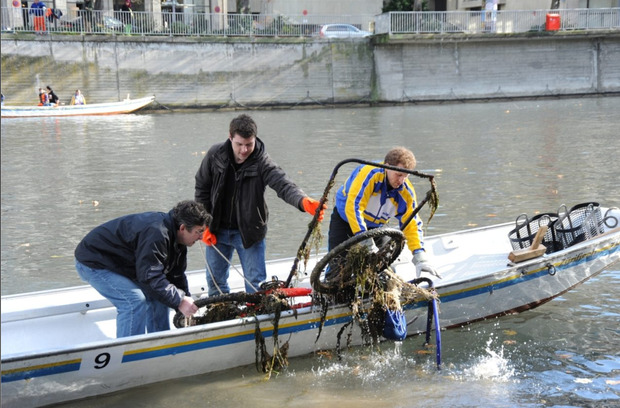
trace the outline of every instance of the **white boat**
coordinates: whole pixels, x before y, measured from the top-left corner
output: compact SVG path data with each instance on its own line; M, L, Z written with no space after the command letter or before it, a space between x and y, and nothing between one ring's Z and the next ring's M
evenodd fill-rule
M115 308L89 286L5 296L1 299L1 377L2 406L26 408L85 398L156 382L231 368L254 363L256 358L255 330L257 322L269 347L272 343L274 315L251 316L120 339L115 338ZM440 327L449 328L492 317L518 312L539 306L589 279L620 260L620 209L599 207L603 218L596 221L594 235L563 249L541 255L537 248L516 251L509 238L514 222L425 238L426 247L442 279L430 276L440 297ZM288 358L336 347L339 330L353 319L348 305L331 304L327 310L321 334L317 341L322 309L309 296L297 298L297 309L282 311L278 328L279 345L288 340ZM409 336L427 331L427 301L405 306ZM405 280L416 278L409 251L403 251L392 265L393 270ZM287 281L297 258L268 262L268 275ZM294 287L311 288L310 277L320 270L323 256L311 255L305 270L315 272L295 280ZM187 272L192 294L198 297L206 292L205 270ZM231 279L233 290L243 288L243 281ZM353 324L355 334L360 329Z
M1 109L1 118L8 118L52 117L78 116L97 115L110 115L131 113L139 110L150 104L156 99L153 96L136 99L125 99L118 102L100 103L81 105L36 106L11 106L3 105Z

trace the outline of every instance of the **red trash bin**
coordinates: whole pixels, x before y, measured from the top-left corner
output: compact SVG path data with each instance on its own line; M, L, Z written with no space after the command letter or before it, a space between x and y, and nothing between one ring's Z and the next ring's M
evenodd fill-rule
M550 14L550 13L546 15L546 30L549 31L556 31L560 30L561 22L560 15L558 14Z

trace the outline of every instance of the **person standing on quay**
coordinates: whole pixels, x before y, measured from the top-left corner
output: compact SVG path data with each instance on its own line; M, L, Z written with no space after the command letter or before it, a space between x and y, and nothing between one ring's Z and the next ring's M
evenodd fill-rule
M265 237L267 232L268 210L264 196L267 186L273 189L281 199L293 206L314 216L319 208L319 201L309 198L305 194L268 155L264 143L257 136L257 125L250 116L243 114L233 119L230 124L228 140L211 147L203 160L195 178L195 200L203 204L213 216L213 222L205 231L203 241L207 244L206 253L208 290L209 296L231 292L228 284L229 268L234 249L237 251L246 281L245 286L246 292L251 293L258 291L260 283L266 279L265 251ZM323 219L324 205L319 214L319 221Z
M43 34L46 30L45 16L46 8L46 4L39 0L34 0L33 4L31 5L30 14L33 15L33 21L35 33L39 34Z
M170 308L180 311L187 317L193 315L198 309L190 295L185 271L187 266L187 249L201 238L211 218L202 205L190 200L179 202L170 212L149 212L126 215L107 222L95 228L84 237L75 250L75 264L79 277L91 285L117 308L117 338L161 331L170 329Z

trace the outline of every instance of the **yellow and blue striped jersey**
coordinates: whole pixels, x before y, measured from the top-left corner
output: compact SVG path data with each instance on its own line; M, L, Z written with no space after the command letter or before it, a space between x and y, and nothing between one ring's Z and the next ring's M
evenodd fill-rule
M412 184L408 178L399 188L391 189L388 185L386 170L370 165L361 165L355 169L343 185L338 190L336 196L336 208L339 214L349 225L354 234L358 234L366 230L383 226L392 218L397 218L401 231L403 221L407 220L416 207L416 195ZM407 240L408 248L413 251L423 248L422 235L422 220L417 216L407 225L403 232Z

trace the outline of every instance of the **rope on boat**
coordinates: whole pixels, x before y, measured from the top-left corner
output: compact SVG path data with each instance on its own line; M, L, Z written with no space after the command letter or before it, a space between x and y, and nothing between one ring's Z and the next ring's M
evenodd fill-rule
M245 277L244 273L240 270L214 245L211 246L233 269L245 282L248 286L249 285L255 292L259 290ZM213 273L206 259L206 245L201 241L201 249L204 244L205 247L202 252L203 254L203 259L205 259L205 265L211 279L214 284L220 295L224 294L218 285L216 281Z

